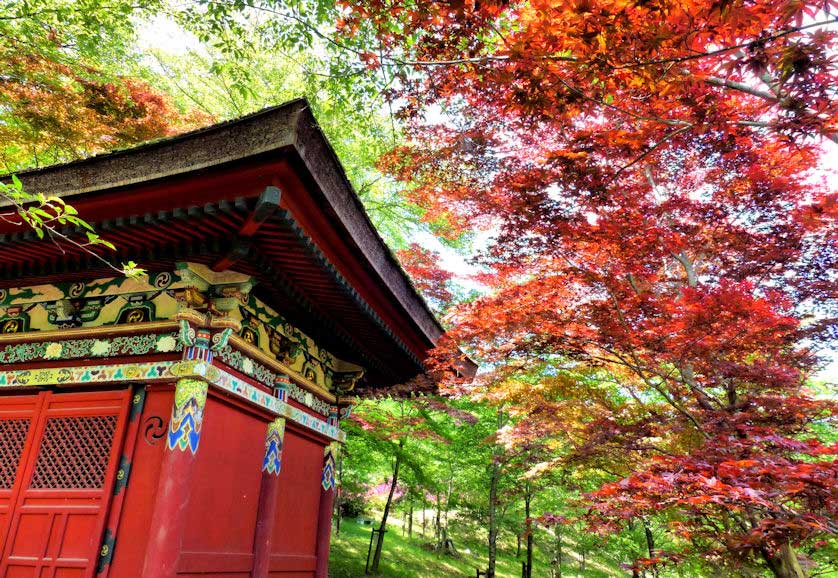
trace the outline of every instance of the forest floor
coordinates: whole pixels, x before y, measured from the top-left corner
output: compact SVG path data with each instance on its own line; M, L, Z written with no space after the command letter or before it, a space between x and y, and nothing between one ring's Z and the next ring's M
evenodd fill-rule
M400 526L392 525L386 534L379 571L375 578L466 578L475 576L477 568L485 569L487 557L485 541L473 532L458 532L451 526L450 533L460 556L454 557L429 550L427 546L434 540L431 532L424 539L420 532L414 532L412 539L404 535ZM330 578L364 578L365 563L370 541L371 526L362 526L352 519L343 519L339 537L333 531L330 561ZM578 556L570 550L564 554L567 561L563 566L563 578L574 578L582 575L586 578L600 578L622 576L626 575L617 568L588 561L584 573L580 575ZM521 562L526 554L522 551L521 558L516 557L516 543L499 544L496 578L519 578L521 574ZM533 577L550 578L549 562L537 549L533 564Z

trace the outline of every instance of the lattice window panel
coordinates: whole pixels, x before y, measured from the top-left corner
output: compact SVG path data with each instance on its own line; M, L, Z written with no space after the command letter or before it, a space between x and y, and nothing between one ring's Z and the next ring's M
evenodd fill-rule
M11 489L14 484L22 453L30 426L30 418L22 418L20 419L12 419L0 420L0 489Z
M103 486L117 422L117 416L80 416L78 417L52 417L47 420L30 488L43 489L95 489Z

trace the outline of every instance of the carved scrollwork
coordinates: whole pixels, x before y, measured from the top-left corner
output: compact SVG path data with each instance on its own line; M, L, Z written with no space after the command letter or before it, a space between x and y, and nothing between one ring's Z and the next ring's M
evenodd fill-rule
M156 445L159 441L165 437L167 429L165 421L160 416L152 415L145 419L142 425L143 436L145 441L148 445Z

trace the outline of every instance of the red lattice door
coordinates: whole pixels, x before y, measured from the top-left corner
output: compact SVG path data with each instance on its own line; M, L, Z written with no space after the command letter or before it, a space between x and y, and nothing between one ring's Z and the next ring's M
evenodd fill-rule
M6 505L5 514L0 513L6 519L0 573L1 578L87 578L93 576L124 431L131 390L111 392L79 393L41 393L35 404L26 434L16 434L25 438L21 444L21 455ZM0 408L0 426L17 432L24 426L10 424L18 415L10 411L8 420Z
M12 510L21 486L22 463L28 452L33 436L33 423L42 398L38 395L24 396L0 397L0 544L5 544Z

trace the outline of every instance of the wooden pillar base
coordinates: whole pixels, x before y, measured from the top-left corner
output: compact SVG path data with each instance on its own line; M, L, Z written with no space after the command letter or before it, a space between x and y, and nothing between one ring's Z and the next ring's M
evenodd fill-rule
M253 549L254 561L251 578L267 578L270 570L270 562L272 547L272 539L276 514L276 507L279 489L279 479L285 422L284 418L278 418L269 424L266 440L266 447L262 470L262 474Z
M331 527L335 493L334 488L321 493L318 517L317 536L316 565L315 578L328 578L328 566L330 549Z
M329 444L325 449L323 472L321 481L322 489L319 504L317 530L315 578L328 578L328 565L329 559L332 517L336 490L335 473L337 452L339 448L338 444Z
M173 408L162 461L158 486L142 574L143 578L175 578L185 524L192 481L192 472L199 443L207 392L207 382L195 379L181 379L177 383Z

